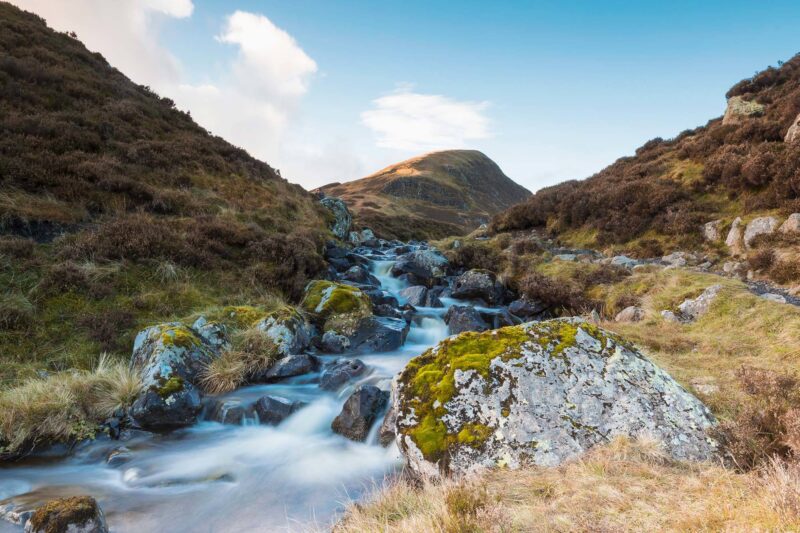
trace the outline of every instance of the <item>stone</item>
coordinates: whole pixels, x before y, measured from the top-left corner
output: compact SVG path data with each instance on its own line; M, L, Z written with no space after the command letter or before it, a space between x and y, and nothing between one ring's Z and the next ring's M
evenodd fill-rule
M778 303L787 303L786 297L780 294L774 293L765 293L760 295L761 298L770 301Z
M349 234L350 227L352 222L352 216L344 201L339 198L325 196L320 199L320 203L329 211L333 214L333 220L330 226L331 232L340 239L345 239Z
M75 497L62 498L49 501L36 510L25 525L25 533L109 533L104 514L94 498L87 496L73 496Z
M201 316L192 324L192 329L211 347L218 353L230 348L230 343L225 325L215 322L209 322L205 317Z
M765 107L757 102L745 100L742 96L734 96L728 99L727 106L722 123L724 125L741 123L743 119L756 116L760 116L764 113Z
M687 262L687 254L684 252L673 252L672 254L666 255L662 257L662 262L666 263L671 266L676 267L682 267L686 266Z
M428 293L428 288L422 285L418 285L405 288L399 291L399 296L405 300L405 302L413 306L424 306Z
M784 142L787 143L792 143L800 139L800 114L795 119L785 135Z
M496 305L502 303L504 294L504 287L497 279L496 274L487 270L474 269L468 271L457 277L453 284L452 291L452 297L459 299L481 299L489 305Z
M692 321L696 320L708 312L712 303L716 298L722 288L721 284L715 284L705 289L701 295L693 299L687 299L678 306L680 318L687 321Z
M312 335L311 327L304 316L296 309L290 306L285 306L271 313L257 324L256 327L265 333L274 344L279 355L283 357L301 352L310 346Z
M339 415L333 420L331 427L334 432L354 441L365 441L373 424L378 418L388 403L389 393L371 385L367 385L358 388L346 401Z
M745 263L737 261L730 261L723 264L723 272L730 275L739 276L745 276L747 268Z
M721 231L723 222L720 220L715 220L705 223L703 226L703 234L704 238L707 242L716 243L721 239L722 235Z
M249 409L242 405L241 401L237 399L216 399L210 406L206 418L207 420L229 425L242 425L248 414Z
M139 333L135 339L130 367L140 375L143 389L132 404L131 415L141 428L152 429L179 427L194 423L202 408L198 386L200 372L219 354L193 329L179 323L168 323L147 328Z
M322 280L311 281L306 287L304 297L301 303L301 307L324 332L332 330L344 335L352 335L361 319L372 315L372 304L369 296L358 288L345 284Z
M395 426L396 428L396 414L393 408L390 407L386 414L378 432L378 440L381 446L386 447L395 441L396 435Z
M673 312L669 310L662 310L660 314L664 320L671 322L680 322L680 320L677 315Z
M624 255L614 256L610 261L611 266L612 265L630 269L640 264L640 262Z
M669 455L680 460L710 460L718 446L706 433L716 422L709 409L624 339L577 318L534 322L479 334L468 333L447 339L410 362L397 379L393 406L397 414L397 443L411 471L419 475L435 477L445 474L468 475L486 468L502 467L514 469L529 465L556 466L618 436L655 438Z
M401 347L404 342L409 331L409 325L406 320L399 318L382 317L372 316L361 320L354 334L349 337L351 350L355 352L383 352L395 350Z
M617 314L615 318L615 322L638 322L644 319L645 315L644 309L640 307L636 306L629 306L624 309Z
M562 254L558 254L553 257L553 259L562 261L571 262L577 261L578 257L576 254L566 253Z
M371 229L367 228L359 232L353 231L349 233L349 239L352 244L359 245L364 245L367 243L377 242L376 237Z
M431 287L436 280L442 278L447 275L447 271L449 267L449 262L441 253L435 250L426 250L416 250L400 256L392 267L391 272L393 276L398 277L404 274L408 274L412 276L422 284Z
M744 232L743 239L746 248L751 248L756 237L763 235L769 235L774 233L779 227L779 222L776 217L769 216L764 217L759 217L754 219L748 223Z
M785 220L778 230L783 233L796 233L800 232L800 213L793 213Z
M341 280L364 285L379 287L381 282L374 276L362 265L356 265L351 267L340 276Z
M725 243L728 248L732 256L740 255L744 252L743 237L743 225L741 217L736 217L732 223L731 227L727 235Z
M260 424L265 425L277 425L304 406L306 405L301 402L293 402L287 399L280 397L267 395L260 398L253 404L252 409Z
M449 333L452 335L468 331L474 331L479 332L489 330L489 325L483 319L480 314L473 306L465 305L454 305L450 307L445 315L444 319L448 327Z
M306 374L313 372L318 368L318 361L314 356L307 354L294 354L277 361L269 369L254 374L251 379L252 382L270 382Z
M539 316L547 310L548 306L541 302L537 301L532 301L524 297L522 298L511 302L508 307L508 311L515 316L526 321Z
M332 353L334 354L346 352L350 347L350 340L346 335L339 334L334 331L326 331L323 335L321 341L321 349L326 353Z
M398 300L387 291L380 289L369 289L362 291L367 295L374 306L383 305L388 305L394 307L398 307L399 305Z
M335 391L341 388L341 387L355 378L364 374L367 367L360 359L339 359L324 369L320 378L320 388L324 390Z
M119 446L111 451L107 457L106 462L107 465L112 468L117 468L128 462L132 459L133 455L130 449L124 446Z

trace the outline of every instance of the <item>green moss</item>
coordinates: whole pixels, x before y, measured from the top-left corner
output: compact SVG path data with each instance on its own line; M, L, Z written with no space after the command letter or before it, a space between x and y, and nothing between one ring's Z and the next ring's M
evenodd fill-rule
M408 363L400 378L406 399L400 409L407 415L412 411L419 423L407 431L426 459L435 462L445 457L449 446L456 444L464 444L479 447L492 435L492 429L481 425L467 425L456 435L448 434L447 429L441 419L446 413L445 405L456 395L455 374L458 370L464 371L473 370L489 381L492 361L496 359L507 361L522 357L524 350L540 350L555 358L565 358L567 348L575 346L578 328L607 346L610 339L619 344L627 345L622 340L589 323L562 319L510 327L481 333L469 332L447 339ZM501 415L508 416L510 409L504 405Z
M170 325L164 327L161 332L161 342L166 346L175 346L187 349L202 345L201 341L191 329L182 325Z
M166 399L170 396L183 390L184 386L184 380L179 376L173 376L168 379L161 378L159 381L159 385L157 392L162 399Z
M306 289L306 294L301 304L302 309L316 319L318 325L322 325L324 331L335 331L346 334L352 334L360 320L372 314L372 306L369 297L359 289L348 285L320 280L310 282Z
M30 519L30 523L33 531L44 533L63 533L74 527L83 525L97 516L97 505L94 499L88 496L78 496L52 500L37 509Z

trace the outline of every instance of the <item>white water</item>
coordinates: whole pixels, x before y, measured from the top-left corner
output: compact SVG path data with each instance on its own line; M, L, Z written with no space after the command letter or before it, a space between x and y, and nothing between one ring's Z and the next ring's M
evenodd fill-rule
M157 532L296 531L327 529L343 505L379 484L400 466L399 453L394 445L384 449L375 443L375 427L367 443L355 443L331 432L330 424L355 386L366 381L387 388L390 380L412 358L447 336L447 328L442 319L445 309L420 309L414 320L405 345L396 352L357 356L371 369L361 380L337 394L322 391L305 375L288 382L247 387L228 395L250 401L269 393L309 404L276 427L254 425L234 426L206 422L166 435L147 435L124 443L133 453L133 459L119 468L108 467L105 461L109 451L123 443L105 440L88 445L69 457L34 461L0 468L0 500L16 496L41 500L65 495L89 494L98 499L113 532ZM404 285L390 275L391 261L374 262L373 271L385 289L395 295ZM0 520L0 532L22 530Z

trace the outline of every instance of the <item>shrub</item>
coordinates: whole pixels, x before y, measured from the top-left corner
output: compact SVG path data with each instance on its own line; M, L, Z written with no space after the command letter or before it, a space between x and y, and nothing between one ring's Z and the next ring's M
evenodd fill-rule
M289 235L272 235L249 244L247 248L248 256L258 262L250 268L250 274L254 285L261 286L271 289L276 289L292 299L296 299L301 296L304 288L308 281L318 276L325 267L325 263L320 254L321 243L317 242L316 236L309 233L294 233Z
M587 309L594 306L592 302L585 297L579 287L573 282L559 280L534 272L523 277L519 285L520 292L529 299L542 302L550 308L578 314Z
M444 253L450 262L452 267L464 269L483 269L498 272L502 271L505 259L502 253L497 250L489 241L484 241L480 242L470 242L462 244L459 248L447 250Z
M751 269L758 271L765 271L773 265L775 261L775 255L773 249L761 249L752 254L747 258Z
M769 270L769 277L779 283L785 284L800 281L800 265L795 261L776 261Z
M22 329L32 324L34 319L34 308L30 301L22 295L13 293L0 296L0 330L11 330Z

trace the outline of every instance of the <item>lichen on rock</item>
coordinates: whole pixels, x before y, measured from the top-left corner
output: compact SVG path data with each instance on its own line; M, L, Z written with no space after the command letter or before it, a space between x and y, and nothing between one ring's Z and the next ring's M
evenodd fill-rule
M359 289L349 285L323 280L315 280L308 284L301 306L304 311L314 318L323 331L334 331L348 335L354 334L360 320L372 315L372 305L368 295Z
M491 466L518 467L527 464L556 465L618 435L657 437L674 457L685 459L708 459L716 446L704 433L715 421L706 407L623 339L579 319L560 319L520 325L482 333L469 332L448 339L411 361L399 377L394 406L397 413L398 443L413 471L433 476L443 472L464 473Z
M281 356L286 356L299 353L310 345L311 339L311 329L304 315L294 307L284 306L269 314L255 326L264 332L275 345L278 352Z

